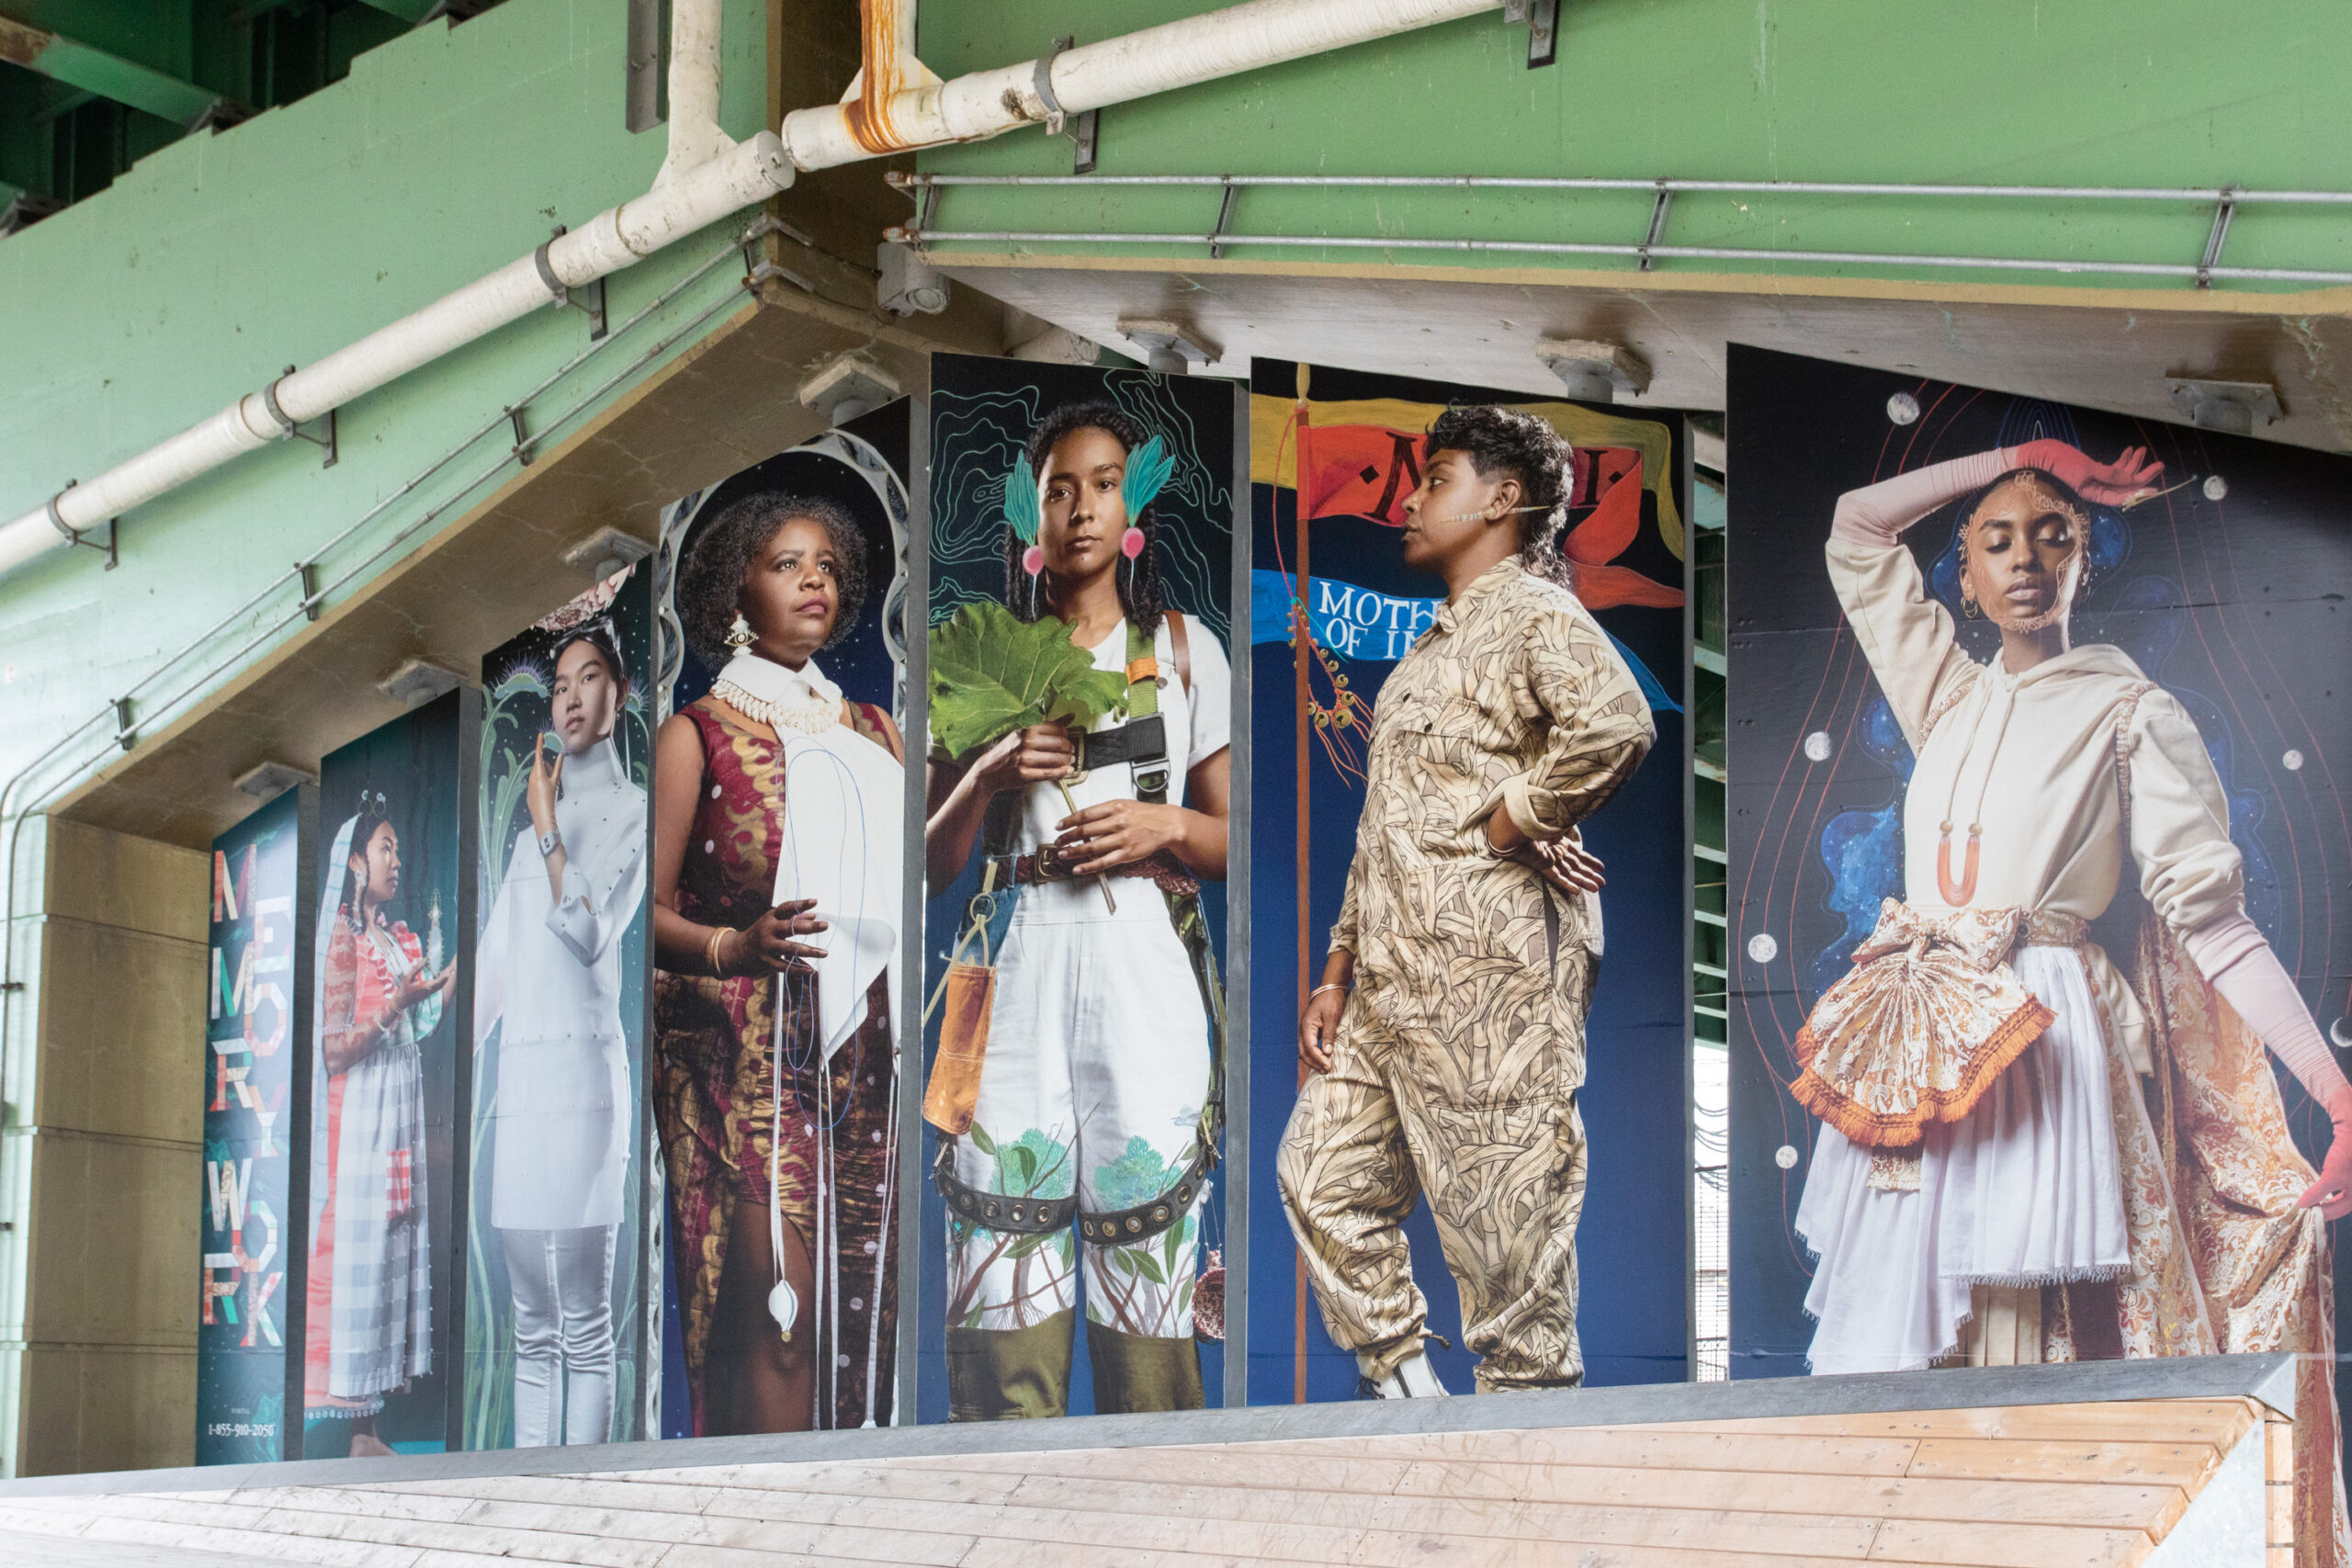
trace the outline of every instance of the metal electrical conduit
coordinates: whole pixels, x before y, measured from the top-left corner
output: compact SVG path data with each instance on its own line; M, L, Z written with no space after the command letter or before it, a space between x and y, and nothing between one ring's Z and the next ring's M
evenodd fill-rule
M0 788L0 817L9 821L5 891L0 891L0 1118L5 1116L9 1000L20 987L15 974L15 898L23 824L92 764L89 759L68 770L58 781L10 811L9 798L52 760L111 718L118 727L107 743L129 749L140 724L162 720L297 621L312 617L328 596L354 581L381 558L526 455L678 343L699 333L716 316L742 303L748 278L647 347L627 366L573 401L537 432L527 434L337 577L313 589L305 580L328 556L492 434L511 430L514 415L527 412L537 399L702 281L729 258L777 226L764 216L626 321L574 355L512 404L452 446L311 553L262 588L17 770ZM153 704L153 713L136 723L129 717L130 702L291 582L300 590L297 603L220 660Z
M2236 209L2252 205L2352 207L2352 192L2217 187L2081 186L1519 176L1243 175L969 175L891 174L890 182L903 191L922 193L919 222L889 230L890 238L915 245L943 243L1205 244L1215 258L1235 246L1422 250L1632 257L1647 268L1655 259L1758 260L1792 263L2187 277L2204 288L2213 281L2352 283L2352 270L2222 266L2219 258ZM2190 264L1672 245L1661 243L1673 197L1685 193L1870 197L1991 198L2210 204L2213 210L2202 260ZM1244 233L1229 228L1239 190L1257 186L1303 188L1403 188L1645 192L1654 197L1646 239L1639 243L1590 243L1353 236L1289 236ZM1210 187L1226 192L1216 225L1207 233L934 230L929 226L939 189L951 186Z

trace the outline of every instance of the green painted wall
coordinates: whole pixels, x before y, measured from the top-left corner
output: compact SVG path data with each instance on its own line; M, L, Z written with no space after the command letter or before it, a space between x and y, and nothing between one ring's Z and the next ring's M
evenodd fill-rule
M1566 0L1558 65L1526 69L1527 32L1492 14L1103 112L1099 173L1529 175L1796 180L2352 188L2352 137L2346 134L2344 84L2352 78L2352 22L2336 0L2222 6L2188 0L1981 0L1970 5L1887 5L1872 0ZM2210 225L2211 207L1684 196L1676 199L1668 243L1796 249L2197 262ZM1640 242L1651 212L1649 195L1255 191L1241 196L1234 228L1262 232ZM1211 8L1198 0L923 0L920 53L943 76L1019 61L1072 26L1092 39ZM1217 216L1217 191L951 190L933 221L943 229L1207 232ZM2352 209L2242 210L2228 239L2227 263L2352 271ZM930 172L1069 174L1072 144L1027 130L995 141L924 155ZM1631 260L1248 248L1238 257L1463 265L1631 268ZM1679 262L1666 269L1904 276L1883 269ZM2035 274L1940 274L1973 281L2118 286L2126 280ZM1204 246L1127 249L1198 259Z
M95 474L252 390L530 251L559 220L575 224L646 189L666 150L663 132L624 130L624 6L619 0L511 0L458 28L430 25L356 59L348 79L220 135L189 137L147 158L107 190L0 244L0 517L34 508L69 479ZM487 420L586 344L584 317L549 309L343 411L341 464L322 471L316 448L290 443L253 454L126 518L119 570L104 572L95 552L58 550L0 581L0 780ZM37 1133L16 1121L38 1068L37 990L10 998L6 1126L0 1129L0 1474L14 1471L28 1360L28 1172ZM760 129L766 110L764 0L728 0L724 123L739 137ZM558 407L615 372L666 330L737 292L741 267L727 265L555 391ZM616 327L737 231L721 225L611 279L608 302ZM29 833L12 926L19 976L37 975L44 926L37 832ZM416 515L423 500L402 504L325 563L329 579ZM78 1402L85 1418L133 1424L149 1411L93 1383ZM124 1367L192 1348L192 1324L171 1341L112 1346ZM213 644L226 657L265 617ZM469 456L469 473L504 448L501 439ZM273 620L296 596L282 589L263 609ZM85 1432L76 1440L91 1452L122 1452ZM163 1411L173 1399L141 1382Z
M346 81L220 135L188 138L148 158L105 193L0 243L0 341L9 344L0 385L0 516L32 509L69 479L95 474L261 386L291 363L307 363L530 251L558 220L578 223L646 188L665 151L661 130L633 136L623 128L623 6L615 0L514 0L460 28L427 27L358 59ZM253 455L132 514L122 526L122 567L107 574L88 551L58 552L0 581L0 773L185 642L254 588L334 533L585 345L584 317L551 309L344 410L341 464L322 471L315 449L292 443ZM728 19L726 124L739 136L759 129L765 110L763 4L732 0ZM608 303L616 324L724 242L718 228L614 277ZM726 291L734 277L718 275L664 320L681 320ZM598 380L639 350L627 339L590 367Z

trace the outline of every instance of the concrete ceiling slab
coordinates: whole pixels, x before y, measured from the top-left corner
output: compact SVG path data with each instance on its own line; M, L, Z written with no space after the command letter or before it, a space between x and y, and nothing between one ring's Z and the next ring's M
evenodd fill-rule
M1830 293L1818 279L1736 279L1713 288L1690 278L1566 282L1556 273L1455 275L1396 268L1317 269L1241 262L1172 271L1164 260L941 255L933 259L954 277L1025 311L1133 355L1116 329L1121 317L1174 318L1193 325L1226 355L1209 373L1243 376L1253 355L1558 395L1561 385L1535 353L1541 338L1588 338L1624 344L1650 365L1653 381L1628 407L1722 410L1726 344L1740 342L2179 423L2166 377L2264 381L2277 386L2284 417L2256 434L2326 451L2352 448L2352 293L2312 297L1971 288L1925 299L1867 287Z

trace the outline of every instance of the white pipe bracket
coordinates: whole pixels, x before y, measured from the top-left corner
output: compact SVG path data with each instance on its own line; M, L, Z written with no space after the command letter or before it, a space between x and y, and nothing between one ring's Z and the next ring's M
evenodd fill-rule
M1057 57L1075 45L1075 35L1064 35L1054 39L1050 48L1036 61L1034 77L1035 93L1046 109L1046 129L1050 135L1060 135L1065 129L1066 112L1054 92L1051 81L1052 67Z
M87 536L97 531L78 529L64 521L57 503L65 492L61 491L45 503L47 518L69 547L83 547L97 550L105 556L105 570L113 570L119 564L117 522L111 518L105 524L103 543L93 542ZM77 481L68 480L67 490L74 488Z
M288 365L279 378L265 386L261 394L266 411L279 428L278 440L301 439L322 448L322 468L335 467L339 459L337 409L328 408L321 417L325 428L324 436L306 435L299 423L286 412L277 396L278 385L297 372L297 367Z
M533 261L537 272L558 307L579 309L588 316L591 325L589 335L590 342L602 341L608 330L605 278L600 276L576 288L579 292L587 296L586 300L573 299L574 288L564 285L550 262L550 247L568 231L566 225L556 224L549 241L542 243L534 253Z

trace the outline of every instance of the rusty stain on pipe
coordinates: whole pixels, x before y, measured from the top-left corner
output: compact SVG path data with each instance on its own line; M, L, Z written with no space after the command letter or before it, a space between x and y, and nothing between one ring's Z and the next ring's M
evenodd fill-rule
M910 51L905 37L906 0L860 0L863 54L860 96L844 105L844 117L852 137L865 152L880 155L907 150L910 142L890 124L890 110L901 88L900 65Z

